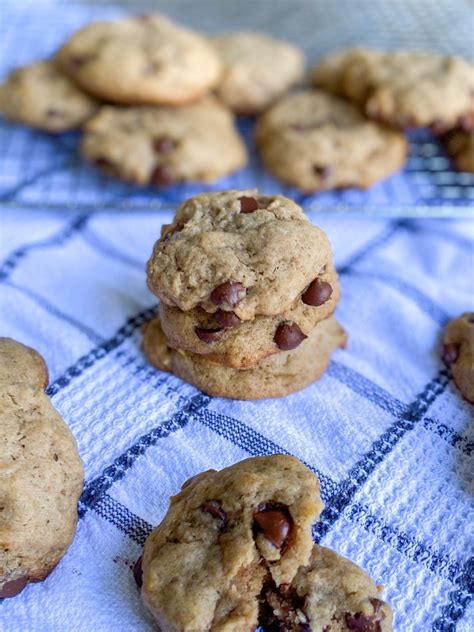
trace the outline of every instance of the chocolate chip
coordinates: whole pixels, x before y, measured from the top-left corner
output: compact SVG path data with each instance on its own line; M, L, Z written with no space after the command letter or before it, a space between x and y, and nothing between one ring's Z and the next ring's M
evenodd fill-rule
M457 360L459 352L459 346L454 344L444 344L442 351L442 358L445 363L449 366Z
M0 589L0 598L10 598L15 596L21 592L25 588L28 583L28 577L22 577L6 582Z
M239 198L240 204L240 212L245 214L254 212L259 208L259 204L257 200L252 197L243 196Z
M471 113L463 115L459 118L459 126L465 131L471 131L474 127L474 113Z
M133 575L136 583L139 588L141 588L143 583L143 575L142 564L143 556L140 556L136 561L133 567Z
M314 173L319 176L322 180L327 180L331 175L333 171L331 167L327 165L314 165L313 168Z
M168 153L173 150L176 146L176 142L171 138L167 136L161 136L153 139L153 148L156 152L163 153Z
M220 505L219 501L215 500L210 500L203 503L200 508L203 512L210 514L214 519L218 520L221 524L221 526L225 526L227 519L227 515Z
M312 306L319 306L328 301L332 294L332 287L329 283L322 281L318 278L315 278L302 295L302 301L306 304Z
M290 350L296 348L307 336L304 334L296 323L286 322L282 322L278 327L274 336L274 341L281 350Z
M385 603L381 600L377 598L370 598L369 600L374 609L374 612L377 616L382 613L382 617L383 619L383 615L382 608Z
M379 620L372 617L371 616L367 616L362 613L357 613L353 615L347 613L345 616L345 622L348 629L358 632L381 632L381 628Z
M78 55L70 58L67 62L68 66L73 70L77 70L86 63L87 63L88 60L92 58L92 55Z
M214 317L218 324L225 328L232 328L237 326L241 323L241 319L232 311L225 311L220 309L215 312Z
M220 339L220 338L224 332L224 328L207 329L199 327L195 327L195 332L199 339L207 343L211 343L216 341Z
M293 525L293 521L286 506L279 503L269 503L260 507L254 512L253 517L256 527L257 532L261 532L266 539L279 549L283 548L289 536Z
M98 157L100 158L95 159L93 164L96 167L109 174L114 175L115 173L115 168L113 164L108 160L102 157Z
M48 108L46 112L47 117L52 118L60 118L64 116L64 112L54 108Z
M158 165L152 173L151 178L151 183L159 186L168 185L173 181L173 176L171 170L167 167L163 165Z
M246 296L246 288L239 282L227 281L214 288L210 296L211 301L216 305L220 305L227 304L231 306L235 306Z
M439 135L446 131L447 128L446 123L441 120L437 119L435 119L432 123L429 128L431 132L435 135Z

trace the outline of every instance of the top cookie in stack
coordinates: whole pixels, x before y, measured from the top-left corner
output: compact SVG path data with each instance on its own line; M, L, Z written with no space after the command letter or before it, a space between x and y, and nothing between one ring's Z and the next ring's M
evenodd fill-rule
M345 334L331 317L339 298L338 278L333 266L330 244L324 232L309 222L299 206L284 196L265 196L251 190L201 194L190 199L179 208L172 224L164 227L148 264L148 286L161 300L159 311L160 321L149 325L145 333L144 348L150 360L160 368L170 370L210 394L234 398L251 399L285 395L301 388L321 375L333 349L344 344Z

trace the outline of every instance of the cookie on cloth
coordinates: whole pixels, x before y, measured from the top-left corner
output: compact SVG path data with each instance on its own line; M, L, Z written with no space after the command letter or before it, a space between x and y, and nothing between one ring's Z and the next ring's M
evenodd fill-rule
M245 369L236 369L213 362L204 356L174 348L164 334L158 317L149 322L144 330L143 347L144 352L149 361L160 370L169 371L211 396L224 397L231 399L254 400L286 396L304 388L321 377L327 367L331 355L336 349L345 347L347 338L346 334L334 318L330 317L316 325L307 337L290 322L280 333L279 342L288 349L272 355Z
M291 632L392 632L392 613L389 604L379 598L382 587L376 586L366 572L352 562L329 549L315 544L310 559L307 563L301 566L290 584L277 587L274 582L268 580L261 594L261 613L260 624L264 630L283 630Z
M65 72L86 91L110 102L135 105L156 104L181 105L197 99L208 92L217 82L221 69L218 57L213 47L206 39L160 15L154 14L111 21L93 22L74 33L57 54L57 60Z
M242 320L251 320L258 314L270 316L285 312L332 261L331 249L328 238L322 230L310 223L299 206L287 197L259 195L255 190L233 190L195 195L178 208L173 223L165 227L160 238L155 245L147 266L148 287L165 303L183 310L190 310L198 306L211 313L221 310L232 312Z
M467 172L474 173L474 131L467 131L457 128L444 135L441 139L447 153L459 170Z
M120 108L112 106L103 106L95 116L86 123L81 148L81 154L95 165L110 174L137 184L161 186L183 181L194 181L211 182L244 166L247 160L247 153L244 144L235 127L233 115L213 98L208 97L196 103L178 108L157 106L153 107Z
M174 347L200 354L211 360L233 368L246 368L268 356L288 348L281 339L282 334L289 326L307 336L316 324L331 315L335 309L340 296L338 277L331 263L314 279L291 307L283 313L275 316L257 316L251 321L241 321L233 312L220 310L211 314L198 307L188 311L183 311L162 302L159 307L159 315L164 333Z
M250 115L258 113L265 109L291 87L302 79L304 71L304 56L298 48L290 43L278 40L262 33L254 32L235 32L214 37L210 40L215 47L222 63L222 73L215 91L219 99L237 113Z
M37 352L8 338L0 338L0 507L0 597L14 597L29 583L44 580L65 554L74 537L77 521L77 503L82 490L83 470L75 441L70 431L44 392L48 379L47 370L43 360Z
M55 62L50 60L36 62L13 70L0 87L0 111L8 120L21 123L42 130L55 133L63 132L81 126L83 122L91 116L98 107L98 102L78 88L59 68Z
M454 381L457 386L466 400L474 404L474 312L466 312L449 322L444 330L442 356L445 362L451 369Z
M361 48L355 48L329 55L317 64L312 75L314 85L344 96L360 106L367 116L402 129L414 127L430 127L437 133L460 125L472 129L474 125L474 66L462 58L426 52L408 51L384 52Z
M337 97L316 89L299 92L286 96L259 118L256 129L256 143L264 164L273 175L283 182L296 187L306 192L347 187L367 188L375 182L387 177L402 167L406 159L407 143L402 134L365 118L356 107Z
M322 510L317 477L294 457L282 455L249 458L219 471L210 470L191 478L171 500L169 509L162 521L149 536L145 544L142 564L143 574L142 597L163 632L173 631L192 632L253 630L258 623L259 597L264 580L268 575L277 586L290 583L300 566L308 561L312 547L311 526Z

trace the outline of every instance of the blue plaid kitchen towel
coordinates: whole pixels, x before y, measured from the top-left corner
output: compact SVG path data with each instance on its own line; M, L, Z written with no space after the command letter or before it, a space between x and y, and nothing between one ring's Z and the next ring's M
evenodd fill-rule
M45 357L50 371L49 395L77 438L86 476L76 540L54 573L43 583L30 585L20 596L0 603L0 630L7 632L142 632L155 629L141 602L130 570L150 529L162 519L170 497L190 475L212 467L218 469L252 455L290 452L307 464L320 478L325 509L314 531L314 539L353 559L386 587L385 596L394 608L396 632L472 631L474 627L473 484L473 408L460 397L439 357L440 332L447 319L474 306L474 227L472 221L363 217L368 205L352 216L323 214L307 205L310 219L328 231L343 289L337 317L349 333L348 349L336 352L324 378L301 392L280 400L241 402L208 397L173 376L153 369L142 356L140 326L153 315L157 303L146 287L144 267L162 223L170 221L175 200L160 198L161 209L151 208L151 193L127 196L124 189L63 160L76 139L48 137L5 125L1 129L0 182L4 193L0 207L0 332L36 348ZM27 21L24 2L3 5L1 46L10 53L0 58L2 69L40 53L32 48L57 44L67 30L105 10L73 4L33 4ZM255 184L250 171L237 175L222 186L244 187ZM15 45L15 32L38 28L37 37ZM91 212L100 196L109 209ZM171 194L185 197L190 191L185 187ZM42 32L34 20L53 25ZM123 199L136 210L124 211Z

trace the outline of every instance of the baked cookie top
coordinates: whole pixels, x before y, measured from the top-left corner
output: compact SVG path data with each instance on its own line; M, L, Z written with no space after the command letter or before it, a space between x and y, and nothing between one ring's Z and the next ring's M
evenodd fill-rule
M187 631L224 630L249 630L257 623L259 595L264 575L268 572L277 586L291 581L300 565L308 560L312 547L311 526L322 508L317 477L307 468L292 456L275 455L247 459L218 472L210 470L192 478L183 485L181 492L171 498L170 506L164 519L148 538L144 547L142 596L162 629Z
M326 318L335 310L340 295L337 274L331 264L316 278L290 308L284 313L274 316L257 316L251 321L241 321L233 312L218 310L211 314L197 307L187 312L161 302L159 309L160 320L165 334L172 346L205 356L210 360L235 368L245 368L254 364L267 356L296 347L311 331L317 323Z
M277 40L262 33L254 32L236 32L214 37L210 40L215 47L222 63L223 70L215 92L219 99L236 112L243 114L256 114L267 107L293 85L302 79L304 68L304 58L302 52L295 46L287 42Z
M212 97L207 97L197 103L177 108L164 106L125 108L105 106L86 124L80 152L94 164L108 173L142 185L148 184L162 186L175 182L192 180L210 182L244 166L247 160L246 148L235 127L233 115Z
M268 398L283 397L302 389L321 377L327 367L332 353L339 347L344 348L347 340L346 333L332 316L316 324L307 337L292 323L284 323L285 330L280 333L280 340L285 340L289 343L287 349L265 358L245 369L232 368L210 360L205 356L174 348L163 332L158 317L149 322L145 328L143 342L143 350L149 361L160 370L169 371L211 396L242 400L256 400Z
M267 582L264 592L264 601L263 616L260 622L264 629L280 629L290 632L300 632L304 630L315 632L392 632L392 615L390 606L380 599L380 590L366 572L349 560L322 546L314 545L309 562L300 568L291 584L278 588L271 582Z
M411 51L383 52L359 48L340 52L329 56L317 64L313 72L313 84L343 95L361 106L368 116L401 128L431 126L437 132L453 128L458 124L470 128L474 127L474 66L459 57L438 55L434 53Z
M467 172L474 173L474 131L469 132L458 128L449 132L442 137L442 141L445 147L447 153L453 161L459 170Z
M467 401L474 403L474 312L466 312L449 322L444 331L442 357L446 364L451 367L454 381Z
M41 130L52 132L61 132L78 127L99 107L97 101L82 91L62 72L54 61L50 60L41 61L13 70L0 87L0 111L9 121L19 122Z
M309 222L299 206L284 196L261 196L254 190L232 190L215 193L204 193L191 198L179 207L172 224L164 228L161 239L157 241L147 267L149 288L165 303L187 310L199 306L210 312L221 310L234 312L241 320L252 320L257 314L272 315L284 312L332 260L330 245L324 232Z
M13 597L31 581L40 581L50 573L65 553L74 536L77 519L77 504L82 488L83 474L82 465L73 436L43 391L47 381L47 371L41 356L28 347L7 338L0 338L0 496L2 508L0 515L0 597Z
M335 96L319 90L305 90L286 96L261 116L257 123L256 134L257 146L265 164L272 173L281 180L308 192L316 190L352 186L365 187L399 169L405 161L407 146L404 136L398 132L366 119L355 106Z
M220 64L215 50L203 37L157 14L112 21L100 21L89 24L72 35L58 53L57 58L64 71L87 91L109 101L126 104L161 104L180 105L197 99L215 85L220 73Z

